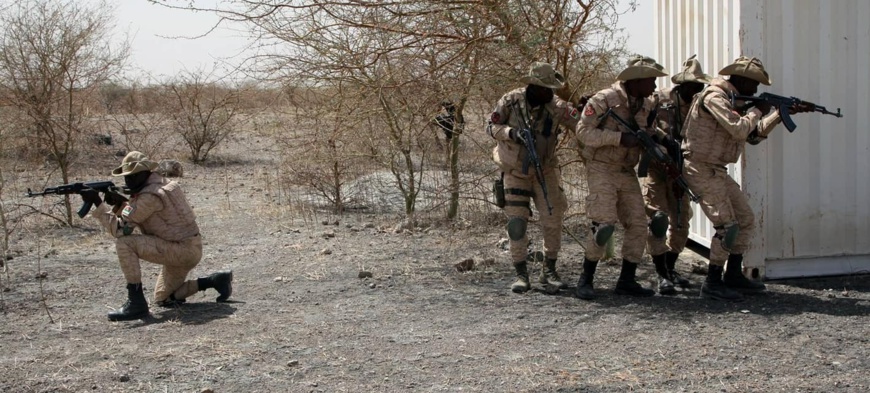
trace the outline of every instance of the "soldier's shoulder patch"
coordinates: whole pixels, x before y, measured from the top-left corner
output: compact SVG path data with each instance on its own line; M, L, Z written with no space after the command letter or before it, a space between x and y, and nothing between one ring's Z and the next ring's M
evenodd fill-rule
M490 121L494 124L501 124L502 120L501 115L497 112L492 112L490 119Z
M576 108L570 107L565 111L566 118L571 118L576 120L580 118L579 112Z
M594 105L588 104L587 103L584 113L585 116L594 116L596 112L593 106Z
M122 217L129 217L135 211L135 207L130 205L126 205L122 211Z

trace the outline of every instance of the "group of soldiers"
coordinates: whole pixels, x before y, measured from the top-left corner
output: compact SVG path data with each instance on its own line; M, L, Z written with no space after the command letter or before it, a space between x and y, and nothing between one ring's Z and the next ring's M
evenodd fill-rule
M487 133L498 142L492 156L502 173L503 208L508 218L507 231L510 241L510 252L517 277L510 289L519 294L530 290L527 225L532 214L530 200L534 200L542 229L544 258L539 281L550 294L568 288L555 269L561 245L563 216L568 204L560 185L560 173L556 151L559 133L574 129L585 168L589 194L585 200L589 226L582 271L573 295L584 300L595 299L594 276L618 222L624 229L621 271L614 288L617 294L641 297L653 296L656 292L637 283L636 271L646 249L650 253L658 278L658 291L663 295L676 294L676 286L688 287L691 283L674 269L687 240L692 213L689 196L694 196L715 229L707 276L700 288L701 298L742 301L744 294L765 291L764 283L748 279L743 273L743 254L750 244L754 228L754 214L738 184L727 173L726 165L737 162L747 143L760 144L781 121L779 112L764 101L747 107L732 97L756 95L759 84L770 85L771 80L760 59L741 57L720 70L717 79L703 73L701 64L694 56L685 61L681 70L671 77L673 88L657 91L656 78L668 76L663 67L652 58L637 55L630 58L611 86L592 95L579 109L554 93L565 85L564 77L548 63L534 63L520 82L525 85L501 96L487 123ZM641 156L652 153L644 147L644 140L653 142L654 148L672 159L666 163L652 163L642 186L638 174L645 163ZM789 109L790 114L813 110L797 104ZM530 159L538 161L543 171L530 171Z

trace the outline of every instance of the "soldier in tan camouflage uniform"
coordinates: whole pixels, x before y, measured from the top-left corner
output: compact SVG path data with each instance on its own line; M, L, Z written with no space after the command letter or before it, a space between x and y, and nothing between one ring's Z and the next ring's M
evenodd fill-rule
M643 256L647 226L643 197L635 170L642 150L636 136L627 130L610 116L602 117L610 109L624 120L637 125L653 135L659 135L649 123L650 113L656 109L652 97L656 87L655 78L667 75L654 59L637 55L629 60L626 68L618 75L616 83L591 97L584 109L578 129L578 139L582 146L581 153L585 161L589 194L586 200L586 210L591 223L591 234L587 242L583 268L575 294L579 298L588 300L594 298L593 279L598 262L604 256L606 244L614 231L617 221L625 228L622 250L622 270L616 285L616 293L637 296L652 296L655 292L642 287L635 279L636 268Z
M557 273L555 266L561 246L563 214L568 204L560 186L561 178L556 151L560 127L575 127L579 119L579 112L572 104L554 95L554 90L564 86L564 78L548 63L533 63L528 74L519 80L527 86L508 91L497 103L487 127L488 134L498 142L493 152L493 159L502 171L505 199L504 211L509 218L507 231L510 239L510 252L518 278L511 286L512 292L521 293L530 289L527 261L529 240L526 231L527 223L532 213L529 199L534 200L540 219L543 235L543 249L545 258L539 280L548 292L553 293L566 287ZM536 153L541 162L547 194L547 201L534 169L528 162L528 155L522 139L523 118L528 121ZM548 201L552 208L550 212Z
M163 266L155 285L154 300L159 305L168 307L182 304L185 298L199 291L214 288L219 294L217 301L226 301L232 292L232 271L220 272L194 280L186 280L187 275L200 261L202 254L202 242L194 214L180 186L176 182L167 180L154 171L158 165L139 152L133 151L126 155L119 167L113 170L113 176L123 176L132 196L129 201L121 200L107 192L105 204L96 191L82 193L82 200L98 205L93 214L112 237L116 238L116 249L121 268L127 282L128 300L119 310L108 314L108 318L113 321L139 319L148 315L148 306L141 281L140 258Z
M732 106L731 95L755 95L759 84L771 85L771 80L760 59L741 57L719 71L719 75L729 75L729 79L716 78L695 100L690 110L683 130L684 138L682 145L685 157L685 177L691 189L701 197L700 206L716 230L710 249L710 262L708 275L701 289L701 297L737 301L743 298L742 292L749 293L765 291L765 284L747 279L743 273L743 253L748 249L754 230L754 213L740 187L727 173L726 165L736 162L743 152L746 143L757 144L764 140L781 121L780 114L764 101L744 113L738 111L742 103L738 101ZM794 107L789 110L794 113L806 111L801 107ZM727 271L723 275L727 261Z
M654 168L646 179L644 186L644 198L646 205L646 212L650 219L650 228L647 238L647 247L659 277L659 293L666 295L676 293L674 284L687 288L691 283L676 271L675 266L679 255L685 247L688 238L690 222L692 215L690 200L675 184L675 180L662 170ZM666 145L669 153L675 160L679 158L682 125L689 111L694 95L702 91L713 78L703 73L699 60L693 56L684 62L682 71L671 77L674 87L657 92L657 96L661 105L657 119L658 126L665 134ZM667 221L662 220L661 217L667 217Z

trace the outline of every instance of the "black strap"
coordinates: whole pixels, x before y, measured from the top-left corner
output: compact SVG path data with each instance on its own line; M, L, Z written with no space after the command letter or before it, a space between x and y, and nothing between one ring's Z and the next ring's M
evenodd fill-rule
M506 206L513 206L524 207L528 209L530 209L530 202L528 201L506 201Z
M518 195L519 196L533 197L534 193L531 191L522 189L514 188L506 188L505 191L506 194Z

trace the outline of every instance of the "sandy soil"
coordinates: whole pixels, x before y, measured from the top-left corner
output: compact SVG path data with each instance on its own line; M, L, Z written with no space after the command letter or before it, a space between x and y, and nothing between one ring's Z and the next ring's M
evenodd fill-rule
M488 224L421 219L414 228L397 228L398 216L352 213L339 216L298 206L281 199L271 174L270 142L256 138L240 138L229 147L237 157L257 157L209 167L186 166L182 182L198 216L205 241L205 257L193 276L227 268L234 270L235 288L231 303L214 303L215 292L200 292L180 309L152 308L152 316L137 322L108 322L105 313L124 303L124 284L111 242L90 219L74 229L45 224L15 233L8 277L3 277L0 334L0 392L156 391L163 392L521 391L556 392L870 392L870 318L870 283L865 276L768 282L769 293L735 304L699 300L696 286L672 297L626 298L611 293L619 266L603 263L596 281L601 297L588 303L563 292L553 296L537 290L519 296L508 291L514 276L505 251L499 245L503 223L498 215ZM567 236L559 268L572 287L579 275L582 252L576 241ZM700 257L687 252L678 269L697 283L704 277L690 273L689 262ZM145 287L152 290L158 267L143 264ZM474 270L460 273L452 265L468 257L475 260ZM648 260L639 272L644 283L651 286L654 274Z

